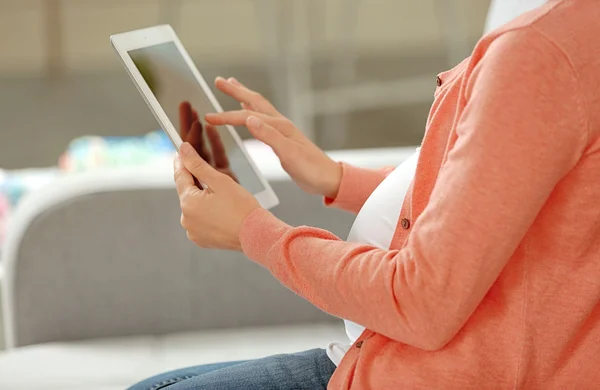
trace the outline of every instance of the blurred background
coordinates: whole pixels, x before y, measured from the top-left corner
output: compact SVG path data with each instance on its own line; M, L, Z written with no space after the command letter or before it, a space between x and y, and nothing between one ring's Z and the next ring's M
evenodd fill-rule
M147 376L170 369L217 361L246 359L325 346L328 341L345 339L342 321L325 314L282 287L269 273L237 253L201 250L188 242L179 224L180 208L172 183L172 149L109 44L109 35L163 23L171 23L207 81L232 76L263 94L333 158L364 167L396 166L420 144L438 75L466 58L484 31L490 0L0 0L0 284L1 288L0 345L0 389L121 389ZM281 199L273 214L292 225L315 225L346 238L354 217L335 210L324 211L320 198L303 194L283 172L271 150L246 139L248 151ZM237 103L215 91L225 109L237 108ZM246 129L239 128L240 136L249 138Z
M467 55L482 33L489 0L368 0L309 0L305 1L243 0L0 0L0 167L5 169L53 165L72 139L82 135L139 135L158 128L157 124L125 74L107 39L111 34L163 23L172 24L206 79L211 80L217 75L236 77L267 96L312 133L319 144L327 149L419 144L435 83L435 74L448 68ZM363 82L363 88L354 93L330 88L353 85ZM393 85L377 88L381 81L395 81ZM226 106L231 103L220 96Z

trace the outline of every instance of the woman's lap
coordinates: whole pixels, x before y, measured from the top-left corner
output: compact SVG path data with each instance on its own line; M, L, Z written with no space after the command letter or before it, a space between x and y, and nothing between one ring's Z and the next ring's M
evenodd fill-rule
M325 389L336 367L327 356L324 349L314 349L308 351L292 354L286 354L276 355L260 359L240 362L220 363L187 368L170 372L148 379L133 386L128 390L236 390L240 389L249 390L319 389Z
M232 362L209 364L184 368L160 374L142 381L129 388L128 390L156 390L169 388L168 386L200 375L234 365L244 363L244 361Z

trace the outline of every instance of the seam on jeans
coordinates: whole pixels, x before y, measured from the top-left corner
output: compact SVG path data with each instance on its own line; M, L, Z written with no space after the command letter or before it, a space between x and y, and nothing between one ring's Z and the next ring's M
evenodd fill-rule
M166 386L174 384L180 382L180 381L192 378L194 376L187 375L187 376L171 378L171 379L160 382L155 384L147 390L158 390L162 389Z

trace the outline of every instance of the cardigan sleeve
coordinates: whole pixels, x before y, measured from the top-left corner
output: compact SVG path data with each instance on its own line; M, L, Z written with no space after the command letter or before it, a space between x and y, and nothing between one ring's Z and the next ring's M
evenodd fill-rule
M342 177L336 198L325 198L325 205L337 208L354 213L358 213L368 198L371 194L394 168L385 168L377 170L354 167L354 166L342 163Z

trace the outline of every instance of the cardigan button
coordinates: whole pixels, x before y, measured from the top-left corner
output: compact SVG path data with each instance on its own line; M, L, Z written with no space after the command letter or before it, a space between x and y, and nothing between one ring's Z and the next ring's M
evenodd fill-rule
M442 80L440 76L437 76L436 79L436 83L438 87L442 86Z
M363 344L363 341L359 341L355 344L356 348L361 348Z
M410 228L411 224L409 219L405 218L404 217L401 221L401 225L403 229L408 230Z

